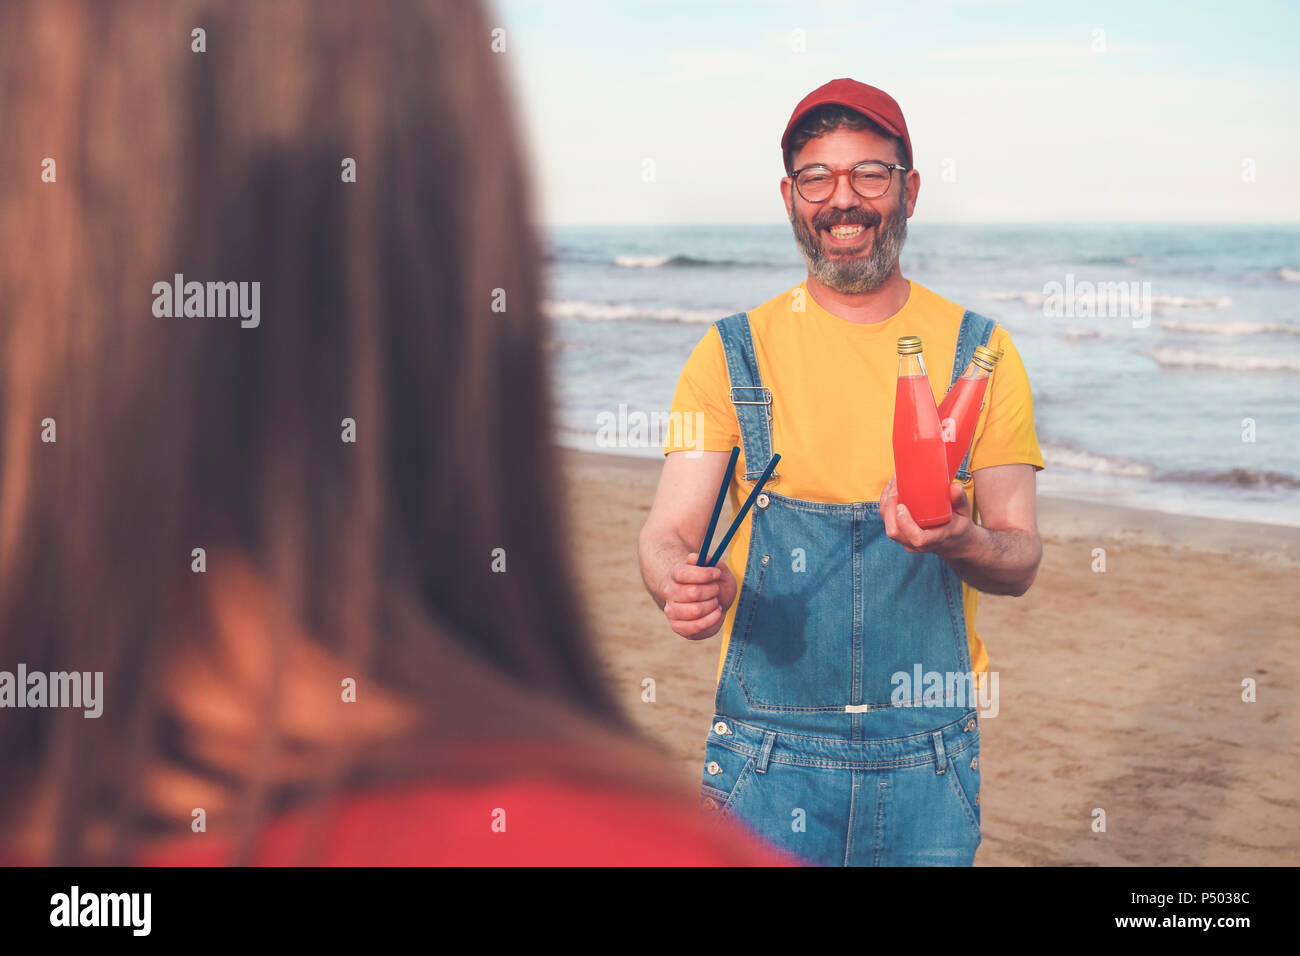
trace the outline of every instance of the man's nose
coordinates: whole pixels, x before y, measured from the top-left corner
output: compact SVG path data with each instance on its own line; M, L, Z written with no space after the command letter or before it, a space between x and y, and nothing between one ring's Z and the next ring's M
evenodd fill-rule
M829 200L829 205L837 209L844 210L861 205L862 199L852 187L849 176L837 176L834 189Z

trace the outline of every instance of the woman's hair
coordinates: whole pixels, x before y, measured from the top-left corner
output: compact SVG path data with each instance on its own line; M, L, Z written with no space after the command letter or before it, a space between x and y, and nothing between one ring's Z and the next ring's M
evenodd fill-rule
M266 815L323 791L380 779L558 772L653 787L656 777L635 748L564 764L573 749L634 739L594 660L571 578L541 352L539 254L519 145L491 27L475 2L92 2L0 4L0 511L0 671L103 672L103 716L87 719L81 709L11 709L0 714L0 845L15 836L24 802L39 791L57 839L51 859L124 858L139 840L190 829L185 803L165 813L146 789L163 766L239 796L245 849ZM275 600L259 618L266 666L188 671L174 661L220 659L206 586L239 560ZM299 716L299 729L282 727L288 683L315 678L298 640L340 662L316 690L358 724L372 701L410 701L421 718L401 733L364 740ZM204 742L187 719L187 702L221 691L255 733ZM205 289L177 314L170 289L179 280ZM233 285L242 282L248 313L234 316ZM356 704L339 703L345 680L355 680ZM286 781L284 766L315 768Z

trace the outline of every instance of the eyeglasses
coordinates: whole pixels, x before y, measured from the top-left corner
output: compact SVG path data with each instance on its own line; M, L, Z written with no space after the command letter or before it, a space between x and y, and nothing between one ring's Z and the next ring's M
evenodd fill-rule
M877 198L887 192L891 184L893 170L907 171L909 167L897 164L885 164L866 160L849 169L833 169L821 164L811 165L795 171L790 175L800 196L808 202L822 202L829 198L834 191L839 176L849 174L851 186L858 195L867 199Z

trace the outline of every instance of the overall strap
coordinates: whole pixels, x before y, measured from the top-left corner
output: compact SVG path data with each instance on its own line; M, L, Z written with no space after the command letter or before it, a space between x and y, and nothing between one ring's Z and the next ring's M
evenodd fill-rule
M979 345L987 346L996 325L995 321L967 309L963 316L958 334L949 389L955 384L972 359L975 347ZM955 478L964 483L971 477L967 469L969 464L971 450L968 449Z
M715 322L723 346L730 383L729 397L736 410L746 471L744 480L754 482L760 478L772 455L772 391L763 384L757 362L747 313L740 312ZM774 471L769 480L769 484L778 478Z

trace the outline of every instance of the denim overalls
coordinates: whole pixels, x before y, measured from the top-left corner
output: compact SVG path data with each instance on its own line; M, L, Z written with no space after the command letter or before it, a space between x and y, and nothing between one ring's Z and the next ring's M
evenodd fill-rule
M959 577L938 555L908 552L886 534L877 501L843 504L800 500L765 489L751 511L751 541L707 742L701 794L706 808L740 821L768 841L811 863L827 865L971 865L980 840L979 726ZM743 444L746 482L755 483L772 454L772 394L761 381L746 312L718 321ZM988 344L994 321L966 311L958 334L951 381L961 376L977 344ZM957 477L968 481L969 452Z

